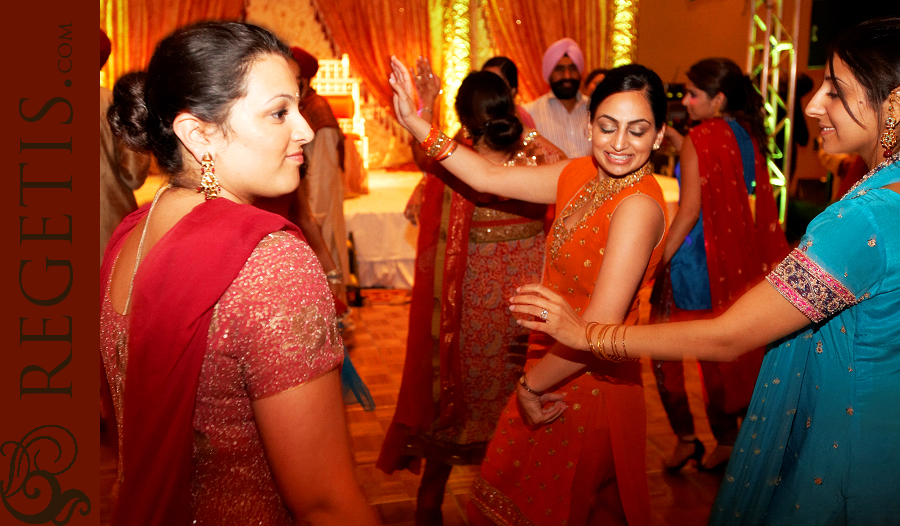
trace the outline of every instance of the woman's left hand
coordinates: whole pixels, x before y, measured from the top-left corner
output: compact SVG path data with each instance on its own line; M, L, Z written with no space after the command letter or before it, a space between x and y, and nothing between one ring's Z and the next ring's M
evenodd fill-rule
M539 426L549 424L559 417L569 406L564 403L565 393L545 393L539 396L525 390L522 386L517 384L517 394L519 410L522 417L526 424L535 425Z
M546 333L560 343L570 348L587 351L588 349L585 333L586 321L574 311L570 305L559 295L539 284L529 284L517 288L517 295L509 299L512 304L509 308L512 312L520 314L529 314L538 319L532 320L519 318L517 323L529 329Z

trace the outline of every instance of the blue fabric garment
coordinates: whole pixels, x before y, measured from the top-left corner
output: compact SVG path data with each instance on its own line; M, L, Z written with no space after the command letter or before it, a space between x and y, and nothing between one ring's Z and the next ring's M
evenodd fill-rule
M685 238L680 248L672 257L670 268L674 303L679 309L694 310L711 309L712 305L709 281L709 274L706 257L706 248L704 242L702 210L697 222ZM754 164L754 147L748 132L733 119L726 119L733 132L740 151L743 168L743 176L749 194L753 194L755 169ZM675 172L680 186L681 180L680 171Z
M732 130L739 147L742 161L744 181L749 195L754 193L755 172L754 153L754 147L749 134L745 129L732 118L726 118L725 120Z
M710 525L897 525L900 519L900 311L900 194L881 187L900 181L900 162L894 162L863 182L857 189L814 219L800 245L785 262L798 255L805 264L780 267L770 275L770 282L792 284L782 295L807 314L826 303L821 300L836 291L847 290L855 300L835 314L823 309L825 318L781 342L766 355L747 414L710 517Z

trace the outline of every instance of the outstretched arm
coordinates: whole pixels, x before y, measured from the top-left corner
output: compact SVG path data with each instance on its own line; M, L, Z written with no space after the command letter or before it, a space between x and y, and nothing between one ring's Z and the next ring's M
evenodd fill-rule
M796 332L809 324L810 320L765 280L750 290L725 312L714 319L631 327L627 328L626 349L629 358L647 357L660 360L681 360L688 356L703 361L732 361L744 353ZM526 285L519 288L519 294L511 299L511 310L518 313L539 314L544 307L551 313L546 323L523 320L519 323L531 329L545 332L574 349L589 351L585 330L587 321L574 312L561 296L540 285Z
M558 178L567 161L534 167L505 167L495 165L469 149L460 145L452 155L441 162L442 166L478 192L489 193L531 202L544 203L555 203ZM409 131L417 142L424 142L431 129L431 122L417 116L413 99L414 87L408 70L398 58L392 56L392 72L390 80L394 92L393 97L394 110L400 124Z

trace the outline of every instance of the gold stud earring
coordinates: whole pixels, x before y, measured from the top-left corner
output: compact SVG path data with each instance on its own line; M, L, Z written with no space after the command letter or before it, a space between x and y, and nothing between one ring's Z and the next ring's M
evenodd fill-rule
M201 176L200 185L197 189L197 193L205 193L205 200L211 200L218 197L221 190L218 180L215 174L214 162L210 153L206 152L203 156L201 162Z

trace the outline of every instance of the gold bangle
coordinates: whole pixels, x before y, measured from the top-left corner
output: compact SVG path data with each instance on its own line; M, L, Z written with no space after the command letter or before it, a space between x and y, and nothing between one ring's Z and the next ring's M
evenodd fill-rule
M603 348L605 343L605 335L613 325L612 324L608 324L603 327L598 335L597 340L598 354L598 358L609 361L609 357Z
M437 127L432 125L430 129L429 133L423 141L419 145L420 149L427 152L431 147L438 136L441 132Z
M543 395L544 392L536 390L530 387L527 383L525 373L519 378L519 383L526 391L539 397Z
M442 132L438 132L438 134L433 143L430 147L427 152L427 156L433 158L437 156L446 146L451 139Z
M629 326L626 325L623 330L622 335L622 347L623 353L625 360L629 360L625 344L625 335Z
M591 340L590 333L595 326L600 324L597 322L588 322L585 331L585 335L589 350L592 354L596 354L594 348L594 346Z
M616 352L616 333L619 332L619 325L616 325L609 336L609 361L614 362L619 358L619 353Z
M458 146L457 142L451 139L446 149L434 159L439 162L444 160L450 157L454 153Z

